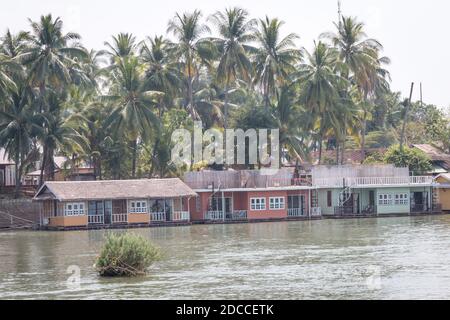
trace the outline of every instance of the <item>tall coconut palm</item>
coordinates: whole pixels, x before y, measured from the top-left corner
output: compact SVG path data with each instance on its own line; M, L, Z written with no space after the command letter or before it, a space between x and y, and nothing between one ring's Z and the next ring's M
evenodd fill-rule
M0 145L4 147L7 152L13 159L15 163L15 196L18 197L20 193L22 177L24 169L27 164L26 160L32 146L33 134L34 128L38 123L33 111L33 107L31 103L31 91L23 81L17 85L17 90L12 91L10 103L6 104L4 110L0 110Z
M172 58L170 54L170 49L172 44L161 36L156 36L153 38L148 38L148 43L143 43L140 53L140 58L144 64L145 68L145 85L149 90L165 92L166 104L169 104L169 99L173 99L179 92L182 74L177 67L177 63Z
M373 66L374 70L372 71L371 78L364 87L357 86L357 88L360 94L356 95L360 103L362 112L361 125L361 161L364 161L365 157L365 147L368 117L370 116L375 107L375 100L377 95L380 95L390 91L389 81L390 77L389 72L383 68L384 63L389 65L390 61L386 56L376 60Z
M11 71L21 68L8 57L3 54L0 54L0 102L4 101L9 100L9 92L16 90L16 84L13 79Z
M103 52L111 57L111 62L114 63L115 58L122 58L135 55L137 52L138 45L136 43L136 39L133 34L125 33L120 33L116 36L112 36L113 42L105 42L104 45L109 49Z
M351 17L342 16L341 20L335 24L337 31L336 33L324 33L322 37L328 38L339 53L339 59L342 64L342 76L356 85L361 92L366 105L368 105L367 100L369 96L373 93L375 86L377 71L379 64L379 53L382 49L380 42L374 39L368 38L364 31L364 24ZM345 97L349 97L350 86L345 93L340 93ZM342 147L342 156L345 151L345 138ZM364 153L364 146L362 146L362 153Z
M255 83L260 85L264 98L264 103L267 109L270 103L270 97L276 94L276 89L289 81L290 75L295 69L297 64L301 58L301 50L295 48L295 40L299 38L296 34L292 33L281 39L280 30L285 23L277 19L271 19L267 18L259 20L258 29L255 34L256 40L258 47L255 56Z
M40 124L36 132L39 142L43 149L42 154L40 181L41 186L44 181L44 177L49 180L54 180L55 167L54 158L57 152L71 155L81 153L87 149L87 140L77 130L73 123L72 119L64 112L62 105L65 98L61 94L50 89L47 93L48 110L37 115L39 123Z
M63 90L66 84L70 83L71 79L71 74L69 66L74 64L73 58L83 59L87 57L87 52L78 42L81 38L79 34L70 32L63 34L63 22L59 17L54 20L51 14L41 17L39 22L30 21L32 30L30 36L27 47L17 58L21 62L28 68L30 85L39 89L41 101L41 111L45 109L45 103L44 99L46 88L49 84L53 90Z
M129 56L117 60L115 64L110 67L111 79L111 86L109 95L103 96L103 100L111 105L113 108L110 114L106 120L106 127L111 126L116 133L121 137L128 137L131 143L132 159L132 177L136 177L137 150L137 146L139 139L146 138L159 127L159 121L153 112L152 108L156 103L155 99L160 98L163 94L159 92L145 90L143 78L144 74L144 70L137 57Z
M299 116L301 112L300 108L296 102L297 96L295 93L295 83L290 83L284 85L280 88L276 106L275 121L279 130L280 147L287 150L294 159L306 159L308 155L308 140L305 134L308 132L298 125L298 120L297 116ZM280 160L280 166L282 163Z
M230 87L235 83L237 79L241 79L245 81L250 81L252 72L252 66L248 53L255 50L248 43L254 39L254 35L256 20L248 20L248 12L243 9L235 7L236 8L227 9L223 12L218 11L209 18L217 29L218 37L213 39L213 41L217 47L220 54L220 59L217 68L217 79L224 84L224 92L225 96L224 103L224 127L228 128L228 104Z
M27 46L27 42L30 38L29 33L22 31L16 34L12 34L10 30L8 29L5 35L1 39L0 53L1 53L10 58L14 58L20 55L26 50Z
M210 60L214 57L214 52L210 42L203 38L205 34L211 32L207 25L201 23L201 19L202 15L200 11L196 10L194 12L181 14L177 13L173 19L169 21L168 25L167 32L173 34L177 41L173 46L172 51L174 58L180 62L181 69L185 77L187 97L187 104L186 108L194 119L200 119L196 112L193 94L194 81L198 78L200 68L202 64L209 65Z
M337 61L337 52L322 42L318 42L315 46L314 50L311 54L307 52L306 62L300 65L298 75L298 79L302 89L300 99L313 116L312 119L318 119L318 127L313 120L307 125L310 129L314 128L319 131L319 164L321 161L323 139L327 125L331 125L335 128L340 128L341 124L340 122L341 116L335 107L339 99L339 89L344 79L336 74L335 70Z

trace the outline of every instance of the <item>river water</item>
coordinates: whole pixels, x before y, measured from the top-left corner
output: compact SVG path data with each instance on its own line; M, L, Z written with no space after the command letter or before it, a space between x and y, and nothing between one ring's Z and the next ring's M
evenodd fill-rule
M436 216L350 220L335 220L229 225L202 225L173 228L136 229L127 231L142 234L160 247L164 254L164 259L152 266L148 276L132 279L102 279L96 275L93 264L102 244L104 231L44 232L0 232L0 299L287 299L450 299L450 216ZM78 279L77 270L81 273Z

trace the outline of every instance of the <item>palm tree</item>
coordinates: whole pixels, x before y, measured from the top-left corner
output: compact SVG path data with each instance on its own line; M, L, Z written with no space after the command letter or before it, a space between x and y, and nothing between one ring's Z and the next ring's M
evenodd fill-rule
M145 86L149 90L165 92L166 106L170 103L170 100L176 97L180 90L181 80L182 75L177 66L170 55L170 49L172 44L161 36L157 36L153 38L148 38L149 44L143 43L140 53L140 58L144 64L146 70L145 73Z
M373 93L375 87L377 71L379 64L379 53L382 49L382 45L377 40L368 38L364 31L364 24L357 21L352 17L347 17L343 16L339 23L334 23L338 33L326 33L321 36L330 39L332 44L339 51L339 60L341 63L341 75L352 83L357 86L358 90L361 90L364 101L367 101L369 95ZM342 96L349 98L349 87L346 92L341 93ZM345 128L344 131L344 141L342 147L342 154L344 154L345 148ZM362 143L362 153L364 153L364 143Z
M16 89L16 85L12 77L11 70L19 67L12 61L6 56L0 53L0 102L5 101L9 99L9 92Z
M299 38L296 34L292 33L281 39L280 33L280 29L284 22L277 19L271 19L267 18L259 20L259 29L255 32L256 41L259 46L254 57L255 61L255 83L259 84L262 89L266 108L268 108L270 103L270 96L276 95L276 89L289 81L290 75L295 69L297 64L301 58L301 50L296 49L294 41Z
M112 43L106 42L103 44L109 49L103 52L111 57L111 63L115 63L114 62L116 58L122 58L135 55L137 51L137 47L136 40L135 36L133 34L125 33L120 33L116 36L112 36L113 40Z
M298 125L298 120L301 110L296 102L297 97L295 91L295 83L284 84L280 89L277 102L275 116L275 122L279 130L280 147L283 149L287 149L290 155L291 155L296 159L306 159L308 156L308 139L306 135L307 131ZM282 156L281 151L279 156ZM282 163L280 160L280 166Z
M337 58L337 52L322 42L318 42L315 46L313 53L311 54L307 52L307 62L300 65L298 76L298 80L302 89L300 99L312 115L311 121L306 127L310 129L316 129L319 133L319 164L321 163L322 149L323 141L327 127L331 124L336 129L341 127L341 114L338 114L335 107L339 101L339 89L344 79L335 73ZM318 119L318 125L316 124L314 119Z
M50 13L49 15L41 17L39 22L34 22L30 20L32 31L29 38L27 48L22 53L17 56L18 60L28 68L30 84L34 87L38 87L40 92L41 104L41 110L44 109L44 98L47 85L51 85L53 89L63 89L66 84L70 83L71 77L69 66L75 63L74 58L82 59L87 57L86 50L79 45L80 35L71 32L64 34L62 30L63 28L63 22L59 17L54 20Z
M218 11L209 18L217 29L219 37L212 40L217 47L220 54L220 59L217 68L217 79L224 84L225 88L224 111L224 127L228 128L228 103L230 86L239 78L250 82L252 70L252 65L248 55L249 52L255 50L248 43L254 39L253 33L256 20L248 20L248 12L242 8L236 8L227 9L223 12Z
M208 66L211 59L213 58L214 52L210 42L203 38L203 34L210 32L209 27L199 21L202 15L200 11L196 10L191 13L183 13L181 16L178 12L173 19L169 21L167 31L175 36L177 43L173 45L172 52L174 59L179 60L181 69L185 77L187 92L187 109L193 119L198 119L199 117L195 110L193 91L194 82L198 78L200 66L203 64Z
M31 103L31 91L23 82L17 84L18 89L11 92L11 102L6 105L4 110L0 110L0 143L14 160L15 164L15 176L16 180L15 187L15 197L19 197L21 186L22 176L27 163L26 159L31 150L34 133L34 128L37 124L36 118L33 111L33 107Z
M105 127L111 126L118 136L129 138L131 142L132 160L132 177L136 177L137 147L139 139L148 138L151 132L158 129L159 121L153 112L152 108L156 103L155 98L160 98L164 93L153 91L146 91L143 79L143 69L137 57L129 56L118 59L109 69L111 73L111 83L110 94L102 97L104 101L110 103L113 108L106 120Z
M12 59L20 55L25 51L27 47L27 43L30 39L29 33L22 31L15 35L8 29L5 35L1 40L2 44L0 48L0 53Z
M374 69L372 72L370 81L363 87L357 86L361 94L359 95L362 112L361 127L361 158L363 162L365 158L365 146L367 127L367 121L369 116L374 109L375 105L375 100L377 95L381 95L386 93L390 91L390 87L389 82L390 76L388 71L383 68L383 64L389 64L390 60L386 56L376 60L375 64L373 65Z
M48 180L54 180L55 167L54 158L56 152L64 153L70 155L82 153L87 149L87 140L76 129L70 116L64 115L62 108L62 104L64 97L53 91L48 91L48 110L37 115L39 126L36 134L43 149L41 166L40 183L42 185L45 175Z

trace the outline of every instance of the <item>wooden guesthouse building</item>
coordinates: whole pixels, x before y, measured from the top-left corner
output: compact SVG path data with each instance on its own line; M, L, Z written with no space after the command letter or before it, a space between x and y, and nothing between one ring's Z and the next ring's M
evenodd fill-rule
M86 227L95 228L132 225L172 224L176 223L189 222L190 218L189 211L189 201L192 197L196 197L196 193L179 179L154 179L107 181L82 181L60 182L46 182L39 190L33 200L42 202L40 215L41 225L50 228L75 228Z

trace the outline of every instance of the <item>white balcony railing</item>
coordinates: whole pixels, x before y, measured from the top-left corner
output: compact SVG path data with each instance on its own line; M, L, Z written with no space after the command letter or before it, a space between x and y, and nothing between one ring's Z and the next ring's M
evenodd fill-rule
M112 214L112 223L115 224L124 223L128 223L128 214L126 213L123 213L119 214Z
M345 186L348 187L352 187L381 186L410 185L431 185L433 182L433 178L429 176L418 176L406 177L367 177L345 178L334 178L314 179L313 185L317 187L330 187L341 188Z
M287 210L288 216L289 217L302 217L307 216L302 208L292 208Z
M150 213L150 221L153 222L162 222L166 221L166 213L164 212L154 212Z
M321 207L315 207L311 208L311 216L314 217L318 217L322 216L322 212Z
M224 215L222 211L207 211L204 216L205 220L211 220L213 221L224 220Z
M232 214L232 220L247 220L248 217L247 212L246 210L234 210Z
M91 224L104 224L104 215L88 215L88 223Z
M171 220L174 221L188 221L190 220L190 216L189 212L185 211L176 211L171 214Z

